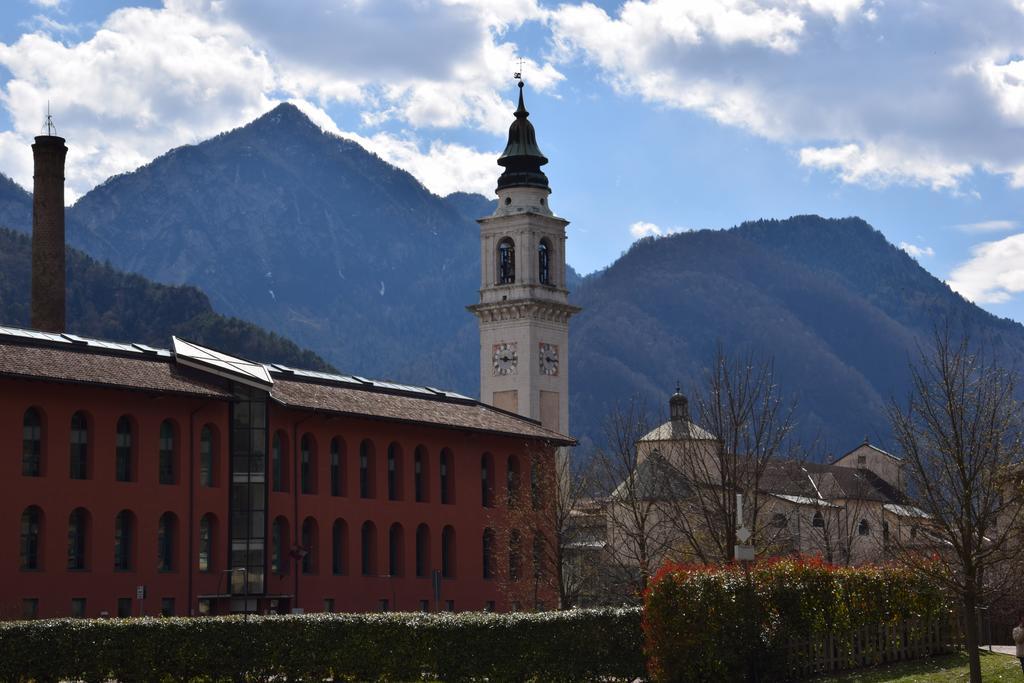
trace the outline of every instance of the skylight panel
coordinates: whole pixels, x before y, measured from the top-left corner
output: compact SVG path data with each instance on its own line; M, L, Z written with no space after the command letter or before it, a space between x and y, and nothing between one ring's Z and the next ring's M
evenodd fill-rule
M60 343L70 344L71 341L57 334L33 331L10 327L0 327L0 336L5 336L22 339L26 339L48 341Z
M273 384L273 380L268 369L265 365L239 358L180 339L176 337L172 337L175 358L184 365L207 371L260 388L267 388Z

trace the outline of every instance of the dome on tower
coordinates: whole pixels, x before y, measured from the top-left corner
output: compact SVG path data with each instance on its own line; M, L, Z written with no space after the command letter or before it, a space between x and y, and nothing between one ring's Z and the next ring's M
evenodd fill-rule
M524 83L520 80L518 84L519 90L518 108L514 113L515 121L511 124L506 148L496 162L505 168L498 181L498 189L514 187L537 187L549 190L548 180L540 167L548 163L548 159L543 155L537 143L535 129L528 119L529 113L525 107L523 93Z

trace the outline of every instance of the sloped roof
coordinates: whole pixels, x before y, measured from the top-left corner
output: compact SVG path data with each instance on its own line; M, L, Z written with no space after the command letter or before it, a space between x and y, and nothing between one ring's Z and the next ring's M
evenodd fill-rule
M901 458L898 457L876 446L865 440L865 441L836 459L835 462L842 460L848 456L865 447L869 449L885 456L897 462L902 462Z
M125 344L85 338L69 334L55 334L0 327L0 376L100 386L137 391L156 392L228 400L232 398L228 379L245 379L266 389L272 400L286 406L336 414L406 422L540 440L559 445L574 445L574 439L543 427L536 421L490 406L459 394L428 387L417 387L357 377L299 370L277 365L266 365L241 359L195 344L176 339L176 350L187 343L187 356L138 344Z
M689 440L714 440L715 438L712 434L693 422L682 420L670 420L652 430L638 440L642 442Z
M637 497L642 500L681 500L691 495L691 488L684 475L665 458L659 453L655 451L637 465L634 474L634 482ZM622 497L627 492L625 479L612 493L612 498Z
M231 398L225 387L207 381L196 372L181 368L170 362L168 356L138 354L133 356L85 352L70 344L63 348L51 346L32 346L8 343L0 336L0 376L67 383L84 384L139 391L169 393L209 398Z
M536 422L486 405L471 399L459 399L429 395L417 396L406 395L399 391L375 391L370 388L284 379L277 377L270 396L283 405L345 415L367 417L465 429L484 432L540 439L563 445L575 444L572 439L545 428Z

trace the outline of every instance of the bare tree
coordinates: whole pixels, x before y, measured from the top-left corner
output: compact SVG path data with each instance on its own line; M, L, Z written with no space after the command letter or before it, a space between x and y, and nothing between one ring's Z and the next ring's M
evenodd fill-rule
M810 471L808 475L819 497L819 502L813 506L815 511L807 536L807 549L819 552L824 560L831 564L853 565L869 560L881 559L887 543L887 527L881 500L876 500L875 489L868 479L868 473L849 468L842 482L836 480L836 474L828 470Z
M935 333L934 350L921 350L918 363L911 367L912 388L905 406L892 401L888 410L895 438L905 459L909 500L926 515L926 533L934 539L939 562L930 561L917 542L898 536L893 541L901 561L947 586L957 597L963 612L971 682L980 683L979 633L974 611L990 595L1001 590L1003 581L1020 579L1003 569L1019 559L1022 547L1016 536L1024 502L1021 493L1019 469L1023 454L1021 408L1014 396L1018 380L1017 373L1001 367L987 354L973 350L966 339L953 341L948 330Z
M536 608L557 607L564 610L575 606L584 578L570 569L568 553L575 533L573 515L584 496L588 483L584 473L572 467L569 452L531 449L525 452L530 468L524 472L509 468L503 491L495 491L497 502L506 508L494 537L489 564L492 578L496 579L509 602ZM558 605L546 602L545 596L555 596Z
M729 357L720 345L716 350L702 388L696 398L700 428L706 432L707 439L678 442L684 452L670 458L690 485L691 495L676 501L672 517L679 535L686 541L694 557L704 562L731 561L736 540L736 493L744 493L744 521L753 533L753 541L758 548L766 549L775 546L782 529L765 519L767 510L773 503L765 493L766 475L771 465L785 472L782 476L803 476L799 469L802 454L792 437L795 402L784 399L776 382L773 362L761 360L752 354Z
M651 431L652 426L638 399L634 398L624 406L615 406L604 421L605 446L598 449L594 459L594 472L599 487L609 492L605 501L608 547L606 555L612 570L624 580L626 590L634 598L640 595L671 547L673 538L671 521L665 513L667 479L663 475L669 469L658 454L645 454L641 447L641 438Z

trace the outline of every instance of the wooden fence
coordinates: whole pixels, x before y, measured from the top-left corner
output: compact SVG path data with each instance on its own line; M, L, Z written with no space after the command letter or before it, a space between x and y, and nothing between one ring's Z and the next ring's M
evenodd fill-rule
M819 674L909 660L953 652L962 647L962 635L954 617L946 620L926 622L920 621L906 621L895 624L881 624L863 627L851 633L830 633L823 639L793 643L789 649L789 661L794 663L796 669L791 672L794 677L805 677Z

